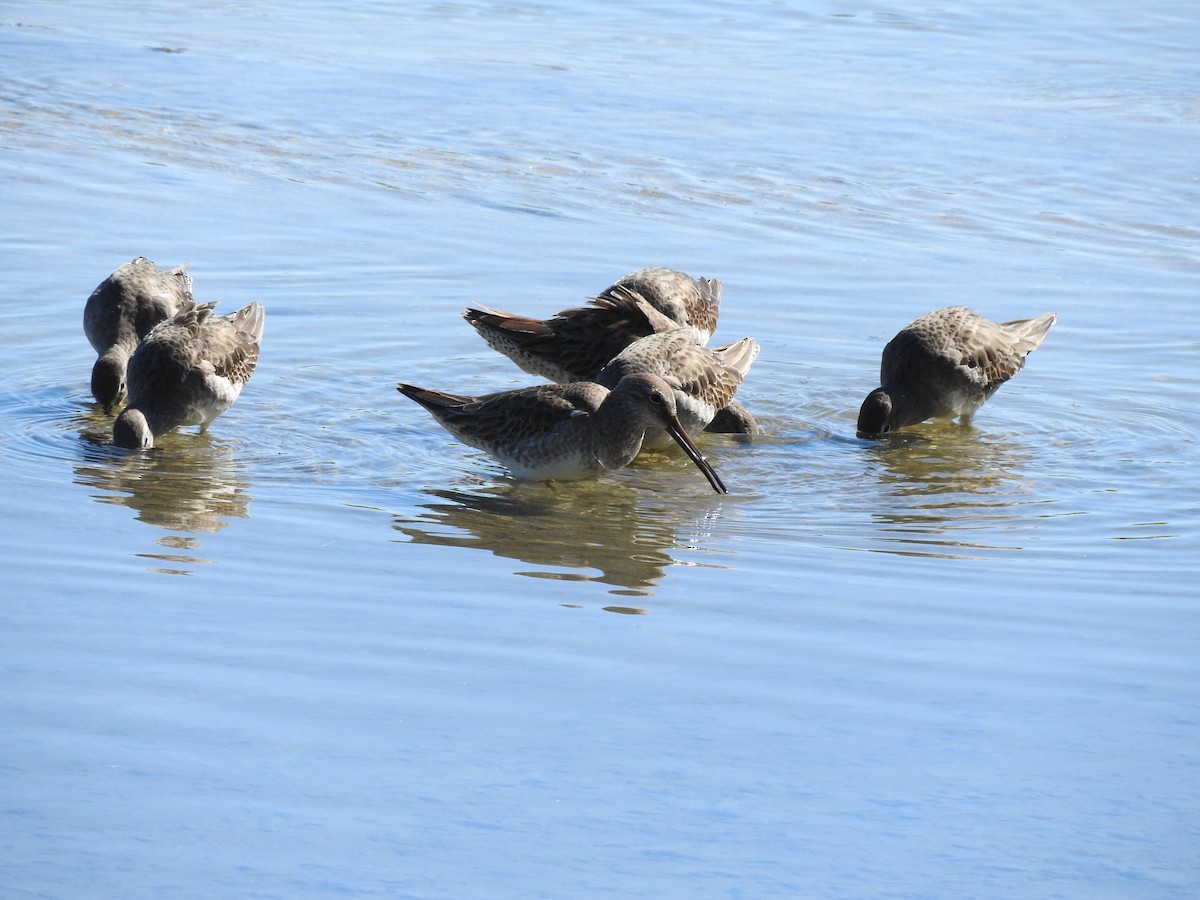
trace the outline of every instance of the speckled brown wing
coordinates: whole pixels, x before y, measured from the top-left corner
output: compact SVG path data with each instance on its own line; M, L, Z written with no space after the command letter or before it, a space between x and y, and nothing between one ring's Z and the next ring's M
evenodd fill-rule
M960 363L970 375L989 395L1012 377L1024 366L1024 354L1016 353L1011 345L1001 341L991 339L990 329L979 325L963 343Z
M646 268L626 275L592 299L588 306L566 309L545 320L505 313L488 307L470 307L462 314L492 348L512 359L522 370L562 383L593 380L601 368L632 342L647 335L685 328L699 346L707 343L716 325L721 289L720 282L714 279L695 279L685 273L663 268Z
M1040 343L1055 318L1053 314L1001 324L986 319L966 307L948 307L928 313L904 328L884 348L881 365L881 385L890 406L885 423L879 411L866 415L876 391L867 398L861 411L859 431L869 433L876 427L899 428L935 417L957 417L967 423L978 408L1023 367L1026 354Z
M604 365L636 339L659 330L667 330L675 325L636 293L619 287L593 300L590 306L564 310L545 320L511 314L486 307L469 308L462 314L492 348L512 359L522 370L559 382L592 380Z
M576 415L595 413L608 393L607 389L586 382L567 385L540 385L475 397L456 395L402 383L397 386L399 391L422 406L445 428L465 443L486 450L518 444L552 432Z
M675 388L691 397L703 400L717 410L728 404L744 379L741 373L723 362L721 355L696 345L687 332L677 330L643 338L626 348L601 370L597 377L597 383L613 388L626 375L641 373L655 374L663 378ZM733 344L720 350L726 353Z
M748 337L713 351L695 344L689 331L678 329L670 332L650 335L632 343L599 372L595 381L613 390L624 377L635 374L648 374L662 378L673 388L681 423L690 433L706 428L721 410L729 405L758 351L758 344ZM741 427L754 431L753 419L748 413L734 417ZM653 446L663 444L662 436L656 434L649 440Z
M243 385L250 380L258 362L264 322L263 309L256 303L252 303L225 317L211 315L211 307L208 314L200 323L200 357L197 364L208 366L214 375L227 379L235 385Z
M672 386L676 386L690 396L696 398L713 407L714 413L730 403L743 381L743 377L738 371L724 364L704 365L682 366L675 370L675 374L663 376Z
M129 393L131 406L161 410L163 419L187 422L199 415L202 420L209 418L207 411L214 407L227 408L254 372L258 359L265 315L258 303L252 303L227 316L215 315L216 302L199 304L189 300L169 319L156 326L138 346L129 363Z
M157 325L138 345L128 363L128 405L114 423L114 442L122 446L148 449L161 434L182 425L199 425L202 431L234 403L256 367L266 312L255 302L227 316L214 315L215 302L200 304L188 299L171 318Z
M951 362L976 386L989 396L1022 369L1027 355L1041 341L1028 341L1018 329L1032 320L1018 320L1003 324L992 322L967 308L951 308L941 322L944 333L944 341L941 345L941 353Z
M693 327L697 333L697 343L706 344L716 329L719 313L722 285L718 279L695 278L680 271L659 267L651 267L635 271L623 277L602 293L602 298L620 287L637 293L678 327ZM655 331L669 330L660 328Z
M593 380L600 369L627 346L642 337L675 327L673 323L648 303L640 294L625 288L611 288L608 292L594 299L591 305L558 313L546 322L555 335L555 346L546 348L547 355L553 351L555 361L577 381Z
M948 372L956 372L961 376L972 377L962 345L962 338L969 326L965 308L946 308L921 316L900 331L885 346L881 359L880 381L884 385L893 385L913 380L920 381L933 372L944 378Z

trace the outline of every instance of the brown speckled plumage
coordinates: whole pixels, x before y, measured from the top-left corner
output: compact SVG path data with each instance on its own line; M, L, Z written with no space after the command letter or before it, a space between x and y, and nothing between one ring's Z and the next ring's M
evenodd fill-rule
M86 302L83 319L84 333L98 356L92 370L91 389L96 400L108 408L120 403L126 396L126 369L128 360L139 342L155 326L175 313L183 303L192 299L192 282L185 265L161 271L156 264L143 257L137 257L117 269L96 287Z
M1001 323L991 321L964 307L948 307L926 314L901 330L884 348L881 364L881 385L867 396L860 410L857 429L860 436L875 436L932 418L957 418L967 425L979 407L1023 367L1026 356L1040 345L1057 317L1053 314Z
M589 306L564 310L545 320L510 314L489 308L469 308L462 314L492 348L509 357L523 370L560 383L593 380L600 369L630 343L650 334L686 327L700 346L706 344L716 327L721 293L721 283L714 279L695 279L682 272L665 268L645 268L624 276L593 299Z
M397 390L425 408L447 430L465 444L491 454L519 477L536 480L585 478L627 466L640 451L647 429L664 429L675 439L718 492L725 493L725 486L678 421L674 389L655 375L639 374L623 377L612 390L592 382L540 385L475 397L455 395L401 383Z
M180 425L199 425L202 431L234 402L256 369L266 312L254 302L226 316L214 315L215 303L198 304L189 300L169 319L156 326L138 346L128 362L129 403L114 424L113 440L122 447L151 448L158 436Z
M595 380L601 369L633 342L653 334L680 330L699 346L706 346L715 330L719 313L722 285L717 279L695 278L674 269L654 267L641 269L624 276L593 299L589 306L564 310L544 320L502 312L488 307L469 308L462 314L492 348L513 360L524 371L561 383ZM718 411L710 430L753 433L757 427L752 416L737 404Z
M718 413L732 404L735 393L759 353L759 344L749 337L713 350L698 346L685 331L677 330L646 336L630 344L608 363L596 376L596 383L612 388L625 376L638 373L658 375L674 388L680 422L690 434L706 428ZM646 437L651 446L662 446L668 438L660 429ZM754 431L753 418L743 411L748 421L747 431Z

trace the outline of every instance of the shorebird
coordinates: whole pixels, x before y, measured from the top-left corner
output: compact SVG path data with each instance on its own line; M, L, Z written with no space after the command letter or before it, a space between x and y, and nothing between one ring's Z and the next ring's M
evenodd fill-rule
M718 279L696 278L669 268L644 268L625 276L596 296L589 306L564 310L545 320L508 313L487 307L468 307L462 314L491 347L511 359L524 371L561 383L595 380L600 370L631 343L652 334L680 331L700 347L706 346L716 328L722 287ZM731 433L754 433L758 428L752 415L737 403L716 413L708 426L710 430Z
M865 398L858 415L857 432L860 437L872 437L932 418L958 418L961 424L968 424L978 408L1023 367L1026 356L1040 345L1057 316L1050 314L1002 323L993 322L964 307L948 307L925 314L901 330L885 347L882 354L880 385Z
M595 379L598 383L613 390L623 377L633 374L651 374L662 378L674 389L679 421L690 435L705 429L721 411L732 407L734 395L759 353L759 345L749 336L725 346L711 350L696 344L684 329L649 335L631 343L600 370ZM667 444L667 435L661 428L647 432L646 445L658 447Z
M96 287L86 302L83 321L84 332L98 356L91 374L91 390L96 400L109 409L125 399L127 362L139 342L157 324L173 315L184 302L192 299L192 278L186 273L187 264L167 270L160 270L155 263L143 257L138 257L117 269Z
M401 383L397 390L426 409L448 431L463 443L491 454L519 478L537 480L586 478L629 465L640 451L647 431L662 428L680 445L718 493L727 493L726 487L679 422L674 390L666 381L652 374L636 374L623 377L612 390L590 381L540 385L476 397L455 395Z
M113 423L113 443L138 450L153 447L156 438L179 425L199 425L201 431L233 404L257 365L266 311L255 302L225 316L214 315L215 302L200 304L188 300L174 315L154 328L139 344L129 360L127 372L129 403Z
M505 355L525 371L561 383L592 380L601 368L627 345L649 334L683 328L693 335L696 344L706 345L716 327L722 285L715 279L695 279L679 271L663 268L645 268L626 275L595 297L589 306L564 310L545 320L512 314L485 307L465 309L463 315L492 348Z

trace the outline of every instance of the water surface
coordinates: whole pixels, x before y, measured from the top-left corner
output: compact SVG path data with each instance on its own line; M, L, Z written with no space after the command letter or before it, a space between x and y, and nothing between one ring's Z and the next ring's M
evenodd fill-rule
M4 499L0 879L15 896L791 897L796 896L1192 897L1200 890L1197 553L1200 186L1200 15L1185 1L852 7L809 4L297 4L14 3L0 11L0 273L0 437L8 466ZM399 380L473 394L531 383L458 318L469 302L543 315L577 304L641 265L667 265L725 283L719 341L753 334L764 348L739 396L765 428L752 442L707 435L702 447L732 490L718 497L682 455L661 452L596 482L527 485L451 438L393 388ZM82 303L101 278L135 255L192 267L197 294L229 310L255 299L269 309L262 363L240 401L203 436L188 428L145 455L110 447L110 419L90 401ZM854 419L888 337L918 314L963 302L998 320L1056 311L1048 340L966 429L929 423L876 443L854 438Z

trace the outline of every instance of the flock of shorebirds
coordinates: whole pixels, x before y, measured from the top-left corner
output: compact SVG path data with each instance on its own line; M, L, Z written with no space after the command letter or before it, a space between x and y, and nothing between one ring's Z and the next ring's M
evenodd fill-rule
M462 313L487 343L528 372L554 382L475 397L457 395L401 383L397 390L423 407L460 442L489 453L521 479L568 479L593 476L629 465L644 447L678 443L719 494L727 492L724 483L691 438L699 430L752 435L759 429L753 416L733 399L760 350L750 336L712 350L706 347L717 325L721 282L663 268L646 268L623 277L586 304L541 320L477 306ZM224 316L215 314L215 303L196 303L186 265L163 271L141 256L117 269L93 291L84 310L84 331L98 355L90 380L94 398L110 412L125 404L113 423L113 444L148 450L159 436L181 425L199 425L202 431L235 401L257 365L266 311L255 302ZM957 418L965 425L989 397L1018 371L1057 319L1053 313L999 324L962 307L946 307L920 317L900 331L883 349L880 383L861 404L856 434L869 439L932 418Z

